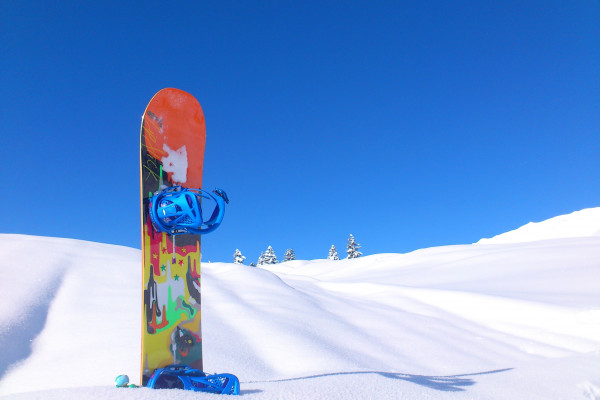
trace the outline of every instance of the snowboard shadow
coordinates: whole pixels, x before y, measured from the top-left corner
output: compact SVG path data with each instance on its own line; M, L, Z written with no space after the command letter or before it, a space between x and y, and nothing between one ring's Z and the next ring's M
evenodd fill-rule
M501 369L475 373L467 374L443 376L436 376L418 375L392 372L372 371L343 372L320 374L302 377L273 380L246 382L247 383L274 382L281 382L303 380L335 376L376 374L386 378L407 381L422 386L439 391L454 392L465 391L465 388L476 384L476 381L471 377L475 376L499 373L508 371L514 368Z

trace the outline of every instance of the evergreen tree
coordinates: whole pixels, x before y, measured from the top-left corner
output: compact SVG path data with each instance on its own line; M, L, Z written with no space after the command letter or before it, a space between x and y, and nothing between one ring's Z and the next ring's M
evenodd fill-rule
M278 263L278 261L274 251L272 247L270 246L269 245L267 250L263 255L263 264L274 264Z
M294 260L296 259L295 254L293 250L294 249L287 249L285 253L283 262L287 261Z
M360 244L356 243L354 237L351 233L348 239L347 251L348 255L347 258L350 259L357 258L361 256L363 254L357 250L361 247Z
M339 260L339 256L336 247L333 245L332 245L329 251L328 259L331 260Z
M233 256L233 260L235 264L243 264L246 257L242 255L241 251L238 249L237 248Z
M258 257L257 265L260 265L258 266L265 264L265 253L263 252L261 252L261 254L259 258Z

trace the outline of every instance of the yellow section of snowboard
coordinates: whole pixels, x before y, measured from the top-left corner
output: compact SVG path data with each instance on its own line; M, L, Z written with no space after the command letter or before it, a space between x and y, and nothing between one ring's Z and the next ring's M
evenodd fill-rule
M142 372L147 378L154 370L172 364L183 364L202 369L201 336L201 317L199 297L200 291L200 243L183 247L175 246L175 261L173 261L173 237L166 234L153 232L150 224L145 224L144 229L143 269L144 295L143 300Z

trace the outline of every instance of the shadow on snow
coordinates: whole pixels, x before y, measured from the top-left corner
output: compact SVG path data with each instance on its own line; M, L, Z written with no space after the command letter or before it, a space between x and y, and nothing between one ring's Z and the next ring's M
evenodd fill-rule
M344 372L321 374L303 377L272 380L260 381L255 381L243 382L248 383L285 382L334 376L353 375L376 374L386 378L406 381L436 390L452 392L465 391L465 387L474 385L476 381L470 377L474 376L492 374L505 372L513 369L511 368L500 369L482 372L469 374L442 376L435 376L417 375L391 372L371 371Z
M27 310L20 320L12 322L4 331L0 331L0 349L2 349L2 354L0 358L0 380L10 370L11 366L15 365L19 362L28 358L32 353L32 347L34 339L41 333L45 325L51 303L61 286L61 282L64 277L59 275L50 282L48 286L50 290L44 294L35 294L39 297L37 303Z

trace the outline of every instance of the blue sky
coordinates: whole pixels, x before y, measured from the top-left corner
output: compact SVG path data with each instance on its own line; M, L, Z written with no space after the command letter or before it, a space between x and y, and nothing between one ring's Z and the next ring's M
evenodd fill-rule
M600 33L598 1L456 1L341 2L337 1L267 2L263 1L93 2L20 1L0 4L0 120L2 124L1 164L5 193L1 232L66 237L140 247L139 164L139 127L143 110L154 93L167 86L190 91L203 105L207 126L204 188L222 187L232 199L221 228L203 239L204 261L230 261L236 247L252 262L271 244L281 260L286 248L293 248L300 259L325 258L332 243L343 254L348 234L354 234L364 253L405 252L431 246L470 243L526 224L584 208L600 206Z

